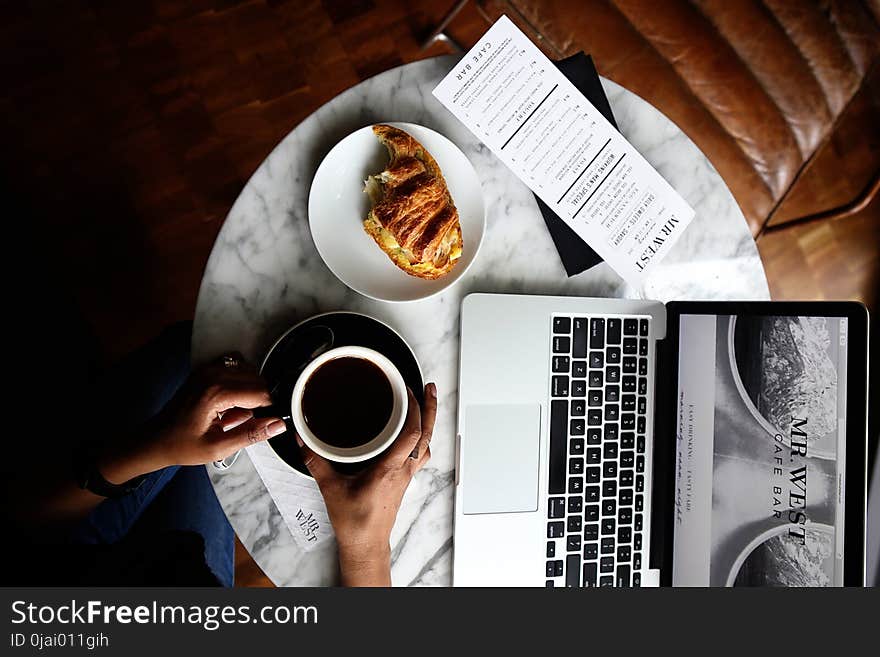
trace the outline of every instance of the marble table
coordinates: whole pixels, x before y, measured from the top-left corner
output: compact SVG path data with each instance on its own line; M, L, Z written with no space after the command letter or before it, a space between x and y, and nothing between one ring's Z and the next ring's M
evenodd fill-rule
M668 299L770 298L762 264L741 212L718 173L690 139L650 104L609 80L602 80L622 133L696 210L696 218L665 260L639 290L629 287L604 264L567 279L531 192L432 96L431 91L454 64L456 57L439 57L395 68L349 89L310 115L279 144L256 171L230 211L207 263L198 299L192 341L195 364L236 348L257 363L277 336L299 320L320 312L344 309L367 313L393 326L411 343L427 380L437 382L440 402L430 462L415 478L405 496L392 537L392 577L395 585L449 585L451 581L454 443L460 301L474 291ZM468 273L455 285L435 297L414 303L394 304L372 301L343 286L323 264L310 237L306 207L311 180L325 153L344 136L365 125L387 121L406 121L425 125L447 136L462 149L479 173L487 209L487 232L480 254ZM228 472L211 474L213 485L236 533L265 573L278 585L332 585L338 577L334 547L306 553L300 551L246 453Z

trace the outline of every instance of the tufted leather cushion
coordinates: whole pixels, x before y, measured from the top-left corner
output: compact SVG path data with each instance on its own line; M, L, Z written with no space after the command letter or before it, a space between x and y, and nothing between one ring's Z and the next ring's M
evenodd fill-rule
M553 58L559 58L583 50L593 55L599 71L649 101L679 125L713 162L739 203L755 235L791 190L800 173L826 142L880 57L880 0L666 0L652 3L633 0L485 0L480 6L490 21L506 13ZM861 184L880 166L880 105L869 104L867 110L857 113L864 125L849 125L853 139L869 140Z

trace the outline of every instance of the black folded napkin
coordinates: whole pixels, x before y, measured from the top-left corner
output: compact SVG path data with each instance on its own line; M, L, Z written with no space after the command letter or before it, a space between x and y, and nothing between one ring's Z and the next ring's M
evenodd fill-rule
M537 202L568 276L580 273L601 262L602 258L588 245L552 210L536 195ZM616 129L617 125L591 57L581 52L555 63L558 68Z

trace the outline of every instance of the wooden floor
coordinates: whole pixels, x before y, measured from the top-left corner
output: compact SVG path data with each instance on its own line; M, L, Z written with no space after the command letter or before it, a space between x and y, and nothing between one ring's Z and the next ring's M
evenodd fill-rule
M9 216L26 229L25 245L37 246L34 260L53 302L69 309L92 339L98 362L108 362L148 339L170 322L192 316L202 270L222 221L244 183L274 145L317 107L359 81L400 64L450 51L442 42L422 51L419 43L453 1L385 0L192 0L60 1L4 3L0 9L1 115L5 131L0 180ZM859 215L836 223L807 225L761 238L758 242L774 298L858 298L877 310L880 230L880 200ZM464 45L472 44L487 27L471 3L453 22L447 32ZM239 544L237 548L237 581L244 586L270 583Z

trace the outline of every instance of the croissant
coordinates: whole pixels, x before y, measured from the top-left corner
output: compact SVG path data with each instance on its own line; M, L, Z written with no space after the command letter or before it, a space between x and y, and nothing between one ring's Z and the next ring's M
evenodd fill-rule
M364 223L365 230L397 266L408 274L427 279L436 279L449 273L461 257L463 244L459 216L439 166L427 150L409 134L397 128L382 124L373 126L373 132L382 144L388 148L390 160L385 170L368 178L364 189L371 199L372 207Z

